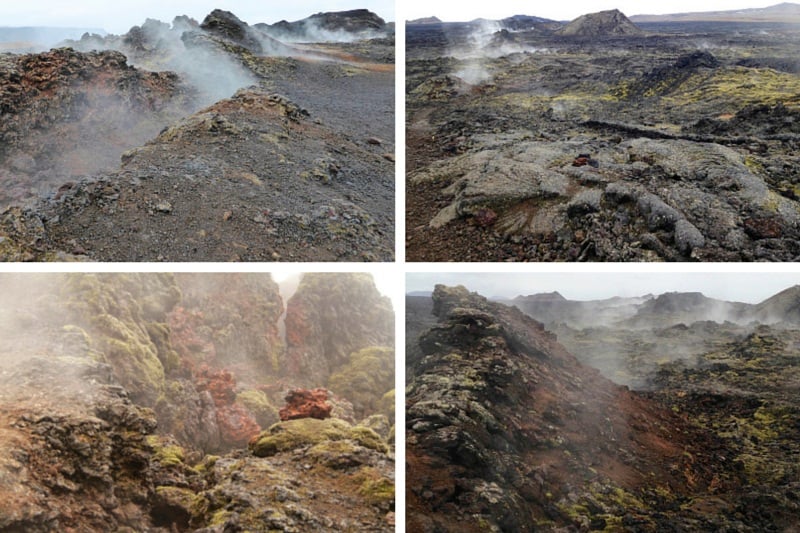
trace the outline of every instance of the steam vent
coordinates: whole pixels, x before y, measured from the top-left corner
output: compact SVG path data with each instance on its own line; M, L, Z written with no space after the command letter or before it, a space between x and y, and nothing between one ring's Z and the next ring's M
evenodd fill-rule
M390 301L379 293L369 274L304 274L276 282L270 274L36 274L0 274L4 305L0 310L0 346L4 364L0 383L0 532L89 531L394 531L394 319ZM303 352L303 365L292 363Z

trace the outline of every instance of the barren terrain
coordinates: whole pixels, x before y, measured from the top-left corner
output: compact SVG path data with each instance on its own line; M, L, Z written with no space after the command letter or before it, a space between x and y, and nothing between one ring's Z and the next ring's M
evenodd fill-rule
M407 28L407 257L413 261L793 261L800 255L798 193L800 161L796 158L800 96L796 27L774 22L724 21L632 23L619 12L605 12L583 17L567 25L528 17L468 23L411 24Z
M365 9L313 17L282 27L242 22L233 14L215 9L202 23L179 16L170 25L150 19L121 36L88 34L51 51L24 55L0 55L0 100L2 147L0 151L0 206L5 208L0 225L0 257L6 260L181 261L388 261L394 257L394 39L392 27Z

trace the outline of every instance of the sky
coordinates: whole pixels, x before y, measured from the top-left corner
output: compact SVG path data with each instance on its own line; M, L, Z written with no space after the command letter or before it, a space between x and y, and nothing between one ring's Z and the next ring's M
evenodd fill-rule
M787 288L800 283L800 272L792 273L763 272L757 273L653 273L627 272L582 273L457 273L408 273L406 277L406 292L421 290L430 291L437 282L449 285L462 285L489 298L501 296L510 298L515 296L557 291L567 298L575 300L588 300L609 298L615 296L631 297L677 291L684 292L701 292L707 296L718 299L751 303L758 303Z
M3 0L0 4L0 26L45 26L95 28L118 34L126 33L132 26L142 24L147 17L170 23L176 16L185 14L201 22L207 14L217 8L233 12L238 17L249 24L299 20L318 12L337 11L364 8L371 10L388 22L395 20L394 0L295 0L284 2L260 0L119 0L112 2L105 0L76 0L68 2L61 0L33 0L18 2Z
M415 0L402 0L398 5L400 19L409 20L431 16L436 16L444 21L468 21L477 18L485 18L495 20L519 14L543 17L555 20L571 20L581 15L604 10L618 9L629 16L641 14L660 14L741 9L766 7L778 4L782 0L705 0L701 2L689 0L665 0L661 1L645 0L564 0L557 2L534 2L527 0L456 1L446 0L434 2Z

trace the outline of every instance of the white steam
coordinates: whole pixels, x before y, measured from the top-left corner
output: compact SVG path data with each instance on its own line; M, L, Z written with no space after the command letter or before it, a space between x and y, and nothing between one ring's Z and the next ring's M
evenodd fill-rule
M318 23L308 20L304 22L301 30L285 30L275 27L258 27L262 32L274 38L287 43L350 43L362 40L384 38L388 35L384 31L368 30L357 32L352 32L341 29L337 30L332 30L321 27Z
M451 45L447 52L449 56L459 61L458 67L454 70L453 74L472 86L492 81L493 77L489 64L490 60L508 56L519 55L512 63L516 64L525 60L524 54L543 54L550 53L550 49L527 46L506 40L503 36L516 33L515 29L511 31L498 21L482 19L472 24L472 30L467 38L458 43Z

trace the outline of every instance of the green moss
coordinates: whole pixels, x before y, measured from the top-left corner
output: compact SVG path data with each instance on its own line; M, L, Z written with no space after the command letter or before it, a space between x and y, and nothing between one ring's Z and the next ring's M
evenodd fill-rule
M157 497L170 506L179 507L185 510L190 515L195 506L197 495L189 489L171 486L159 486L155 488Z
M354 427L342 420L334 419L319 420L311 418L278 422L262 433L250 443L249 448L254 455L264 457L306 446L311 446L326 441L334 441L350 439L362 446L384 452L388 452L388 447L377 434L369 428L361 427Z
M63 298L71 312L72 325L83 329L90 338L91 348L102 355L101 359L112 366L117 378L137 402L151 407L164 389L165 368L171 369L177 362L176 355L169 350L168 331L156 324L165 322L166 313L177 301L180 295L172 275L160 274L78 274L67 276L60 288Z
M393 481L384 477L376 479L367 479L360 487L358 491L372 505L384 503L394 502L395 496L395 485Z
M200 474L204 474L212 470L216 464L220 457L215 455L206 455L201 462L194 466L194 470Z
M223 509L219 509L211 517L209 521L209 527L223 526L227 523L231 516L231 512Z
M163 466L177 466L184 463L185 456L185 452L183 448L177 445L165 442L163 437L156 435L151 435L146 438L147 444L151 447L154 453L154 460L158 462Z
M156 347L158 359L161 363L165 373L168 374L179 369L181 363L179 354L172 348L170 341L170 330L168 325L163 323L148 323L145 327L150 339Z
M377 412L387 417L387 419L392 423L395 419L395 406L396 400L395 393L395 389L392 389L384 394L379 401L377 405Z
M362 418L379 410L379 405L384 395L394 387L394 350L386 347L370 347L351 354L348 363L331 375L328 381L328 388L352 401L357 417Z
M376 432L369 428L362 426L356 426L351 429L350 438L355 440L360 444L365 447L379 451L384 453L388 452L388 447L381 437Z
M279 421L279 416L278 409L272 405L264 392L251 389L237 394L236 401L246 407L254 416L259 425L264 429Z
M668 97L665 98L665 104L678 106L698 102L708 103L719 102L730 102L731 109L739 109L747 105L763 103L770 104L784 103L788 106L797 105L800 92L800 80L797 76L768 69L757 69L741 67L735 67L728 69L720 69L711 74L699 73L692 76Z

